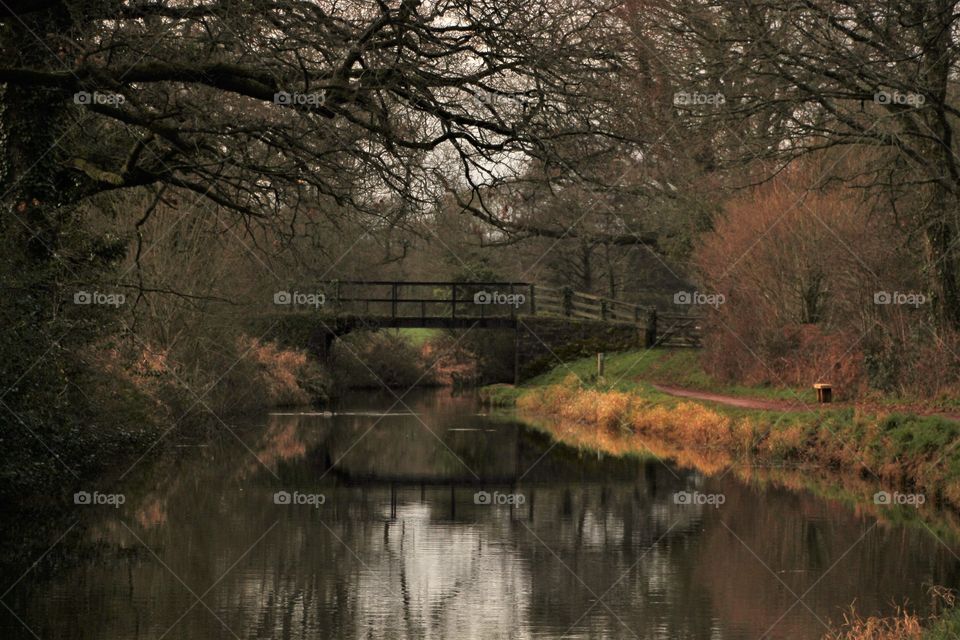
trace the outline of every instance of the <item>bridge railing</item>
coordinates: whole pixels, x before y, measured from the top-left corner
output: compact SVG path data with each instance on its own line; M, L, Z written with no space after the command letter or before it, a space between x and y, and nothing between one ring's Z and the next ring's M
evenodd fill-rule
M347 314L386 318L426 319L480 319L513 318L520 316L548 316L607 322L636 324L645 329L648 343L672 346L700 346L701 319L697 316L678 314L658 314L653 307L606 298L573 290L569 287L555 288L524 282L484 282L339 280L319 283L325 298L324 311L336 314Z
M645 324L652 308L641 305L611 299L575 291L568 288L554 288L538 285L535 288L537 299L537 306L542 315L551 315L593 320Z
M326 298L325 308L330 312L397 318L500 318L536 314L535 285L521 282L474 282L424 281L418 282L345 280L320 283Z

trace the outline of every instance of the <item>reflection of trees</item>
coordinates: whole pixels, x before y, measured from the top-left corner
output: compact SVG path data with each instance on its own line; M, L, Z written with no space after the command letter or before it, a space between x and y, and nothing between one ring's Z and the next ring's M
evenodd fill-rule
M689 601L687 594L697 588L690 584L689 572L680 569L686 555L673 550L684 548L686 537L697 535L699 510L678 507L672 503L672 491L654 492L649 483L575 486L535 490L537 509L530 526L532 533L524 536L531 559L533 592L532 619L549 624L560 634L577 622L571 637L654 637L657 629L666 637L705 637L710 625L709 604L698 611L681 607L684 613L678 613L678 604ZM595 604L594 594L603 597L601 604ZM668 478L659 478L662 484L669 485Z
M168 520L161 526L138 532L172 570L199 593L212 584L277 520L277 526L205 599L234 630L254 637L299 638L463 638L560 636L583 615L570 637L633 637L624 624L642 637L726 638L759 637L792 602L792 598L721 522L726 523L800 594L851 545L849 562L828 573L806 601L821 615L857 595L862 606L881 607L894 595L906 593L903 576L933 582L950 581L952 565L914 530L878 530L859 545L853 546L863 529L853 517L828 504L786 493L761 496L730 482L721 488L728 501L720 510L673 505L672 493L678 483L664 473L632 483L549 484L521 487L533 508L513 510L472 504L470 489L457 491L456 519L451 521L447 488L400 489L394 518L389 487L336 488L321 510L273 506L270 489L208 492L207 487L182 484L168 499ZM44 612L42 604L29 613L54 638L68 619L91 631L89 637L120 638L157 637L192 604L188 591L148 554L128 555L120 552L110 561L91 563L53 583L34 602L77 602ZM222 636L226 631L200 606L177 625L183 637ZM819 626L800 606L777 627L781 637L817 637ZM99 526L100 535L121 549L136 550L140 546L115 518Z
M250 449L256 457L242 450L232 436L223 433L219 434L228 440L212 440L184 463L189 467L190 473L180 473L174 468L182 462L163 461L146 472L148 490L126 493L136 523L144 529L165 524L167 517L169 496L185 491L185 485L218 482L220 478L231 477L239 480L264 472L265 467L274 470L284 461L303 459L309 446L326 437L329 430L329 423L319 418L305 420L301 416L269 415L262 431L251 436L249 426L238 428L238 436L253 443Z
M662 605L663 599L677 603L680 595L692 590L687 572L678 572L669 545L656 547L640 560L640 555L678 519L677 540L696 528L697 512L668 504L671 493L656 497L656 509L641 485L533 487L523 489L534 502L533 512L500 508L472 505L466 492L461 492L457 521L450 521L446 488L428 489L425 502L419 503L417 489L402 491L395 519L390 518L388 490L367 491L367 513L358 512L359 492L333 506L340 518L330 519L327 514L303 514L283 523L278 538L284 541L261 575L251 575L246 593L270 593L253 628L265 637L357 637L449 638L530 637L537 631L558 636L591 607L593 595L535 538L539 538L598 595L636 564L634 571L604 599L615 613L642 637L654 619L679 635L697 636L710 625L710 616L682 614ZM604 607L594 607L572 636L597 633L608 637L631 637L631 633ZM221 602L226 610L243 609L238 601ZM337 538L349 543L359 560L343 547ZM316 521L321 516L330 531Z
M413 412L424 414L420 417L400 415L380 416L335 416L332 421L335 427L331 436L323 445L323 457L337 462L335 471L342 477L354 479L458 480L474 480L478 477L506 478L517 474L517 448L518 430L515 425L497 425L476 415L472 398L454 397L441 392L427 396L415 396L405 402ZM392 412L406 412L406 407L398 406ZM477 429L473 431L463 431L459 429ZM378 424L371 430L374 420Z
M476 432L445 432L446 427L431 426L432 434L415 417L391 416L383 420L371 431L369 418L336 417L337 427L335 435L325 443L325 456L337 462L335 471L341 476L356 479L395 478L413 480L473 479L475 475L501 477L513 475L515 471L514 438L512 434ZM437 442L442 437L446 447Z
M807 494L769 488L764 492L753 491L739 484L729 483L723 487L728 502L714 514L707 510L707 523L698 547L695 575L726 619L758 638L797 601L760 561L769 566L798 596L819 580L803 601L824 620L841 620L841 609L856 601L858 611L866 615L890 614L892 602L908 598L912 606L926 606L928 599L925 589L933 584L957 584L960 574L956 560L922 529L878 526L868 532L874 521L854 514L841 504L823 501ZM777 624L771 637L820 638L824 629L803 605L798 604ZM719 521L723 520L744 543L739 542Z

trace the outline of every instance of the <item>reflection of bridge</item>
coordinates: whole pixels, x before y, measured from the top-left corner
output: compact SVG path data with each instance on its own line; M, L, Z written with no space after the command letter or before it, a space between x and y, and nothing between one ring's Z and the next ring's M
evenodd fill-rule
M395 485L405 487L493 488L573 481L598 483L609 482L635 482L644 476L649 484L657 484L652 475L673 474L653 458L612 458L582 455L581 450L557 442L544 432L534 430L516 422L478 414L439 410L434 406L418 405L414 399L413 404L420 413L359 416L335 413L332 418L335 428L329 430L327 438L311 446L307 455L316 470L321 470L345 486ZM473 399L465 397L457 406L469 410ZM316 418L291 418L307 425Z
M658 344L668 346L699 346L699 317L680 314L658 314L655 308L575 291L568 287L554 288L522 282L368 281L343 280L319 283L325 298L324 311L328 314L366 325L397 328L425 327L442 328L516 328L519 322L528 322L532 318L548 318L625 325L641 328L643 332L643 343L648 347Z

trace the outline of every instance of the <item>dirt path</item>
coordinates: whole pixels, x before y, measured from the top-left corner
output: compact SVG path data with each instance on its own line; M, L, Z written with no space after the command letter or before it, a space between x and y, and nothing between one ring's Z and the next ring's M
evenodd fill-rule
M706 392L696 391L677 387L655 384L651 384L655 389L663 393L674 396L710 401L730 406L753 409L785 411L792 410L814 410L819 406L813 403L806 403L799 401L772 400L753 398L747 398ZM840 405L831 404L832 408Z
M812 402L761 399L757 398L749 398L691 390L683 388L652 383L651 386L660 392L673 396L716 402L724 405L750 409L785 411L814 411L819 409L834 408L849 406L848 403L832 403L828 405L822 405ZM895 409L888 407L887 412L895 410L911 412L920 415L932 415L960 422L960 414L949 412L930 411L915 407L900 407Z

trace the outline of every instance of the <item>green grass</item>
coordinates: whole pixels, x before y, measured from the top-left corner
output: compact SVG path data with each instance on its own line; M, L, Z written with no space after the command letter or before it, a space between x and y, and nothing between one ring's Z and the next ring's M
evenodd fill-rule
M609 354L606 359L606 382L614 389L625 390L638 381L682 387L687 389L745 398L794 402L800 401L813 402L816 396L811 384L807 386L742 385L717 379L704 370L699 360L701 352L693 349L658 348L653 350L633 351ZM960 396L945 393L936 398L921 398L871 391L860 399L862 404L893 411L901 410L906 406L922 406L926 410L937 410L956 413L960 407ZM596 359L592 357L560 365L544 375L529 381L526 385L552 384L561 380L572 370L585 381L594 382L596 372Z
M934 415L918 415L906 412L890 413L845 405L814 405L789 411L741 408L708 401L672 396L655 390L653 382L735 396L795 399L790 389L777 390L725 385L711 378L700 366L695 351L678 349L659 349L611 354L606 358L604 379L597 379L596 358L586 358L563 364L516 387L501 385L483 390L481 395L491 404L497 406L515 405L520 397L549 386L562 384L574 374L582 388L630 393L645 401L670 410L682 403L698 403L739 423L760 425L757 438L771 438L771 449L763 450L763 454L787 461L818 461L831 467L850 467L860 473L865 469L883 476L887 481L912 483L929 493L944 491L946 500L954 504L960 499L960 422Z
M947 612L928 630L923 633L923 640L954 640L960 637L960 608L954 608Z
M651 385L656 383L737 397L787 401L814 400L812 389L756 387L728 384L717 380L704 371L698 360L698 352L691 349L657 349L608 354L605 360L605 375L598 381L596 357L590 357L558 365L549 371L525 382L516 389L506 385L490 394L500 406L512 405L524 391L561 383L572 374L586 387L635 393L645 399L669 405L692 399L681 399L658 391ZM918 455L941 449L960 439L960 423L939 416L922 416L910 413L895 413L878 420L885 435L902 454ZM781 427L799 423L836 433L843 432L858 441L863 434L864 425L854 420L855 411L849 406L818 407L785 412L776 410L746 409L709 402L713 409L735 416L748 415L769 419ZM817 425L810 424L810 415L815 412Z
M743 397L764 397L770 399L797 400L791 390L725 385L711 378L700 366L697 352L690 349L658 349L615 353L606 355L604 380L597 380L596 357L590 357L564 363L515 387L511 385L492 385L481 390L481 398L489 405L502 407L515 405L518 398L526 392L536 388L559 384L573 374L587 387L634 393L645 400L669 407L692 400L663 393L652 386L653 382L697 390ZM710 403L711 409L735 417L750 416L765 420L781 429L796 424L810 425L810 411L802 410L785 412L776 410L750 409ZM849 408L821 410L822 417L836 414L834 419L840 423L853 415Z
M765 386L755 387L725 383L714 378L704 371L698 360L700 354L695 349L658 349L607 354L605 362L605 384L611 389L629 391L650 382L733 396L792 401L800 399L813 400L812 389L786 388ZM595 356L559 365L553 369L524 383L525 387L545 386L559 383L572 372L585 382L595 384L597 369Z
M495 407L509 407L515 405L517 399L523 393L523 389L506 384L495 384L481 388L479 392L481 400L487 405Z
M420 348L426 343L437 337L442 333L442 329L420 328L405 328L396 330L397 334L401 336L412 346L416 348Z
M812 391L729 385L719 382L703 371L697 359L698 353L689 349L659 349L650 351L632 351L607 355L603 380L597 378L596 357L585 358L560 365L514 388L510 385L499 385L483 390L482 397L494 406L511 406L524 392L562 383L573 374L587 388L634 393L645 400L671 407L680 402L694 401L707 404L714 410L734 417L749 416L769 422L774 430L800 426L811 435L823 438L837 438L862 448L874 464L881 465L892 458L906 457L919 460L950 450L952 445L960 440L960 422L933 415L925 416L908 413L893 413L882 417L848 406L816 406L788 411L740 408L713 402L671 396L655 389L652 384L657 383L739 397L786 400L796 400L804 392L811 401ZM960 448L955 455L945 456L941 463L950 476L960 476ZM874 425L883 437L867 444L869 425Z
M920 416L908 414L891 414L882 420L880 427L888 438L897 445L899 449L906 453L915 455L933 452L944 449L950 444L955 441L960 433L960 424L934 416Z

